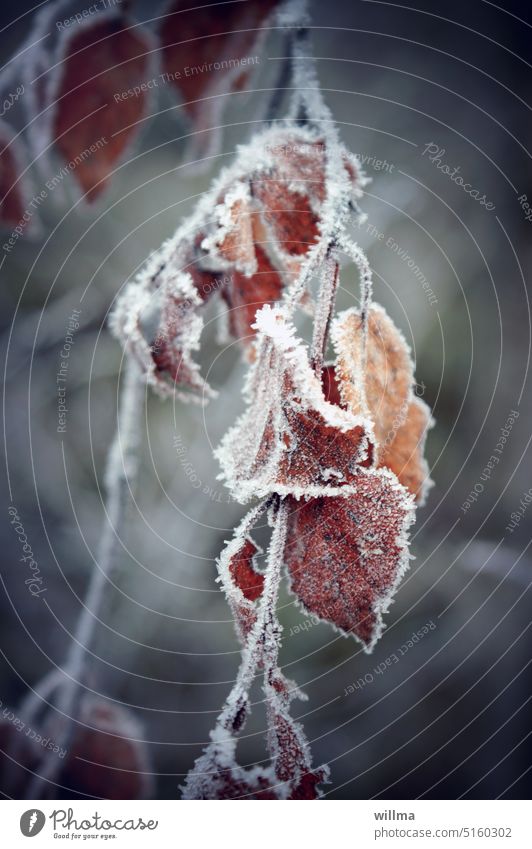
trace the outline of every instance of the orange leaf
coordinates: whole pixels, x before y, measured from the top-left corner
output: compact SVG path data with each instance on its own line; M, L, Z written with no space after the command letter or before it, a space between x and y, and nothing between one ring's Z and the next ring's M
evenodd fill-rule
M373 420L377 452L377 465L392 469L400 481L422 502L430 485L428 466L424 458L425 437L431 422L430 410L426 404L414 395L414 366L405 339L381 306L374 304L369 309L364 363L364 348L361 316L359 310L348 310L337 317L333 329L333 338L337 352L336 375L340 395L345 406L356 414L366 414Z

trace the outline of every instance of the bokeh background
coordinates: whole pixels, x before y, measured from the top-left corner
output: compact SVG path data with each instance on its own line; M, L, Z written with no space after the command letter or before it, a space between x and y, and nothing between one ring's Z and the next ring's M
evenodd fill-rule
M333 775L325 798L525 798L531 790L530 551L532 508L524 498L531 486L530 312L528 294L532 226L518 198L532 195L530 144L532 75L530 6L517 2L380 2L376 0L313 2L312 33L322 88L348 148L361 155L371 181L361 205L368 218L356 234L375 272L375 298L384 304L414 349L418 391L433 408L436 423L426 445L435 485L413 531L413 561L387 617L387 627L372 656L300 611L286 593L281 600L284 669L307 693L310 701L293 705L311 741L316 763L329 761ZM106 515L103 504L105 457L114 432L122 351L107 329L107 315L123 285L187 215L219 169L233 158L236 144L249 140L263 115L284 54L283 34L272 27L248 90L227 97L221 148L201 173L191 167L185 141L190 128L175 91L160 91L139 137L96 206L84 204L71 174L39 209L40 225L1 257L0 318L5 384L3 415L5 457L1 556L0 701L14 711L45 673L61 665L81 610ZM144 740L148 795L171 799L201 750L238 668L239 653L228 607L216 582L215 558L245 510L227 497L212 450L242 407L240 393L245 367L235 346L217 346L213 306L203 339L201 366L220 395L204 409L147 395L139 482L122 545L118 576L107 588L94 639L90 688L107 705L124 707L136 723L121 733ZM37 13L33 3L3 4L0 52L3 65L31 37ZM81 310L69 363L67 432L57 433L56 375L71 310ZM46 595L31 597L8 509L14 503L46 584ZM255 709L240 746L243 764L264 758L264 718L258 689ZM35 192L63 163L53 151L40 158L38 129L25 128L35 160L29 172ZM445 150L441 157L494 205L489 209L467 194L424 153L429 143ZM5 755L0 789L5 797L24 795L29 771ZM357 302L357 273L348 265L343 271L339 307ZM163 5L138 3L130 10L153 31ZM508 432L499 464L486 475L484 471L505 427ZM75 793L75 779L63 774L56 795L65 799ZM5 117L20 131L30 119L12 109ZM385 663L423 628L425 633L395 662ZM425 288L408 263L410 257L426 277ZM462 507L478 484L479 498ZM101 796L109 786L101 770Z

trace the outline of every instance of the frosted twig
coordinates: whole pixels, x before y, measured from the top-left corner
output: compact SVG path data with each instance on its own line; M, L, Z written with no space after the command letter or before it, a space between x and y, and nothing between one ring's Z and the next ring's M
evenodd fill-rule
M289 55L280 59L281 63L271 96L267 105L264 120L267 125L271 124L278 118L282 102L291 77L291 63ZM287 54L291 52L290 44L291 40L291 35L286 38L287 50Z
M142 409L144 394L144 385L136 362L131 358L127 363L115 436L109 452L105 478L107 494L106 517L95 567L92 572L88 590L81 614L63 668L65 678L61 686L57 687L58 695L55 709L61 718L61 729L55 736L55 743L64 749L69 747L73 735L75 719L86 678L90 655L89 651L107 586L118 565L118 555L122 540L130 491L137 475L139 460L139 445L140 439L139 424L142 420ZM61 767L61 762L56 758L48 758L40 774L34 776L28 787L27 798L39 798L45 784L53 783Z
M236 680L211 734L212 741L188 775L183 794L184 799L212 798L216 796L216 784L217 774L222 763L225 769L239 771L235 759L236 741L235 732L242 727L249 709L249 692L257 667L262 664L268 670L277 660L279 626L276 615L276 609L287 531L287 507L283 500L276 497L272 501L269 520L273 527L264 579L264 585L258 608L256 620L242 652L242 659ZM247 528L249 522L247 518L243 521ZM253 510L253 518L258 518Z
M311 348L311 362L317 376L320 377L326 348L331 318L334 308L335 299L339 280L339 266L338 261L329 255L325 260L323 265L321 283L318 295L318 300L316 308L312 343Z
M339 243L355 262L360 270L362 315L365 328L367 308L371 297L371 274L367 259L361 249L351 243L344 232L349 213L352 208L349 181L345 179L344 159L345 155L333 117L323 98L316 70L307 23L307 4L302 0L292 0L285 11L285 15L294 27L299 15L300 24L290 41L292 53L293 85L294 91L291 108L292 117L303 114L305 122L316 125L325 140L325 182L326 196L320 223L321 238L315 247L308 252L308 260L303 267L289 294L291 305L297 303L316 267L322 263L329 251ZM334 305L334 297L338 279L334 278L334 292L330 288L330 270L325 269L321 278L312 355L317 367L320 360L318 348L323 350Z
M273 530L269 548L267 564L264 576L264 587L259 606L256 621L242 655L242 661L235 683L218 720L217 725L231 731L242 694L247 694L255 672L259 663L272 647L276 649L276 644L271 635L272 623L276 616L275 612L282 571L283 556L287 530L287 508L284 500L276 499L278 504L273 521Z
M360 311L363 337L362 342L361 373L366 374L366 355L368 331L368 322L369 310L372 300L372 273L366 256L360 247L354 243L344 234L340 238L340 246L351 258L355 263L358 269L360 277Z

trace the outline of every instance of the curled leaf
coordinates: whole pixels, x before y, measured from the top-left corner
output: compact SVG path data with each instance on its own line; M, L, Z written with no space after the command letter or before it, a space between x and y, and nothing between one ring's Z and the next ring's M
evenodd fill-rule
M249 532L258 519L265 505L261 504L248 513L235 531L233 538L226 546L218 560L219 579L222 583L234 617L237 632L242 643L245 643L256 620L256 602L261 597L264 586L264 574L257 569L256 560L257 556L262 553L260 549L252 539Z
M301 273L322 228L326 150L316 131L291 125L280 129L270 128L259 134L251 144L240 147L235 163L223 172L198 205L194 214L150 260L145 269L121 294L111 323L114 332L143 365L150 380L162 395L175 391L205 396L209 393L192 359L192 352L198 348L203 305L219 294L229 309L229 329L252 359L255 315L264 305L278 302ZM354 160L345 152L344 162L345 174L353 199L360 195L363 182ZM162 355L154 346L155 339L163 341ZM303 216L302 203L308 212Z
M216 453L222 465L223 475L235 498L244 502L255 496L261 497L273 493L284 495L306 496L336 493L355 479L360 467L371 463L371 431L368 421L326 401L321 381L312 370L307 349L297 337L295 329L283 308L265 306L257 315L256 325L258 332L255 361L250 371L245 389L247 409L223 440Z
M264 577L254 566L254 558L260 550L252 540L247 539L239 552L232 558L230 566L230 571L234 582L249 601L256 601L261 595L264 583Z

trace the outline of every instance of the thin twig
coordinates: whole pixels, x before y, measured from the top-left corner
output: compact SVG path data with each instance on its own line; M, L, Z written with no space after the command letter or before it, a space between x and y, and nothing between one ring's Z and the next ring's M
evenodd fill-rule
M313 337L311 347L311 363L317 376L320 378L324 360L331 319L333 312L339 280L339 262L329 254L324 261L322 271L322 278L317 301Z
M287 55L282 58L276 81L266 109L264 120L266 124L271 125L279 115L281 108L282 102L292 74L290 54L291 50L290 46L291 36L288 36L286 40L286 51Z
M127 363L115 436L109 452L105 479L107 492L106 517L98 553L97 563L92 573L87 595L63 669L65 677L59 689L55 708L61 719L60 731L55 735L55 742L63 749L68 749L71 741L83 688L87 678L90 655L88 650L92 642L107 587L119 563L118 553L122 542L127 508L130 498L130 490L137 476L139 461L140 426L144 396L144 385L137 365L132 357ZM48 758L40 774L34 776L28 787L27 798L40 798L45 786L53 783L62 765L57 758Z
M256 620L246 646L236 680L218 720L218 725L228 730L232 729L238 707L239 695L249 690L259 661L263 654L266 640L271 637L271 625L274 618L282 572L282 566L287 530L287 509L285 500L275 497L277 502L264 579L264 588L261 596Z

